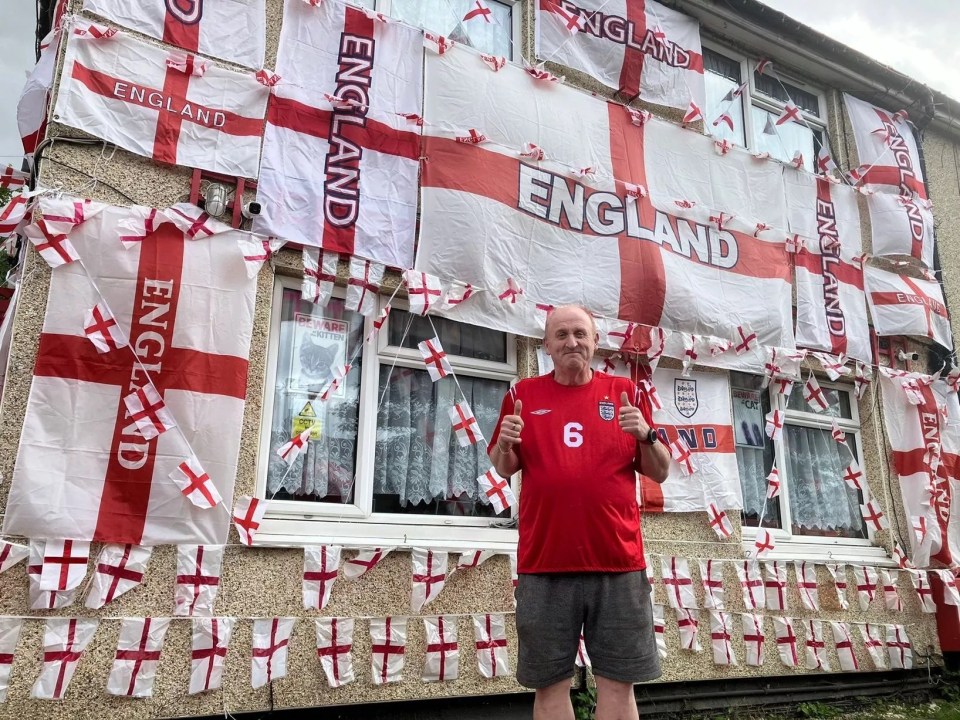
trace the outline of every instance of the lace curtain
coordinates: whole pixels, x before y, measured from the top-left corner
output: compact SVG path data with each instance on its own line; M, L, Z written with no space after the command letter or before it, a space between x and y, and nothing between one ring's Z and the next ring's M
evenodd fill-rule
M463 496L475 501L478 493L477 477L490 468L485 442L461 448L452 429L449 410L460 397L452 377L433 383L426 371L396 368L391 373L388 365L380 369L380 393L386 392L378 413L374 476L374 494L395 495L401 507L409 508L414 505ZM500 405L509 383L478 378L460 377L459 382L484 437L490 439L498 416Z
M473 47L483 52L511 57L511 35L512 31L511 8L503 3L492 1L486 3L492 13L494 21L489 23L478 17L463 24L462 19L468 11L475 8L474 0L391 0L391 15L398 20L439 33L456 42Z

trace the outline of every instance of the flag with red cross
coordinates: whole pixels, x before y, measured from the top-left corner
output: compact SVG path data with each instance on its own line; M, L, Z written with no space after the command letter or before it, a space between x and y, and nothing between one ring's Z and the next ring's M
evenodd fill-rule
M224 550L224 546L200 545L179 545L177 549L177 554L174 599L174 615L180 616L211 615L220 584L220 577Z
M448 560L448 553L426 549L414 548L411 552L412 574L412 585L411 608L412 612L417 613L437 596L443 588L446 580Z
M112 667L107 681L106 690L111 695L130 697L151 697L164 638L171 622L170 618L123 618L121 625L118 643Z
M407 637L407 617L386 617L384 618L372 618L369 625L371 640L371 648L372 678L375 685L380 685L401 680L404 663Z
M276 617L272 618L258 618L253 621L252 632L251 663L251 684L254 689L267 685L274 681L286 677L288 650L291 635L297 618L293 617Z
M222 683L225 662L236 618L228 617L212 617L210 618L194 618L192 634L191 667L189 695L219 689Z
M487 614L476 614L472 615L475 637L475 645L480 675L485 678L503 677L511 674L508 651L504 613Z
M169 51L140 40L124 32L106 33L84 21L78 21L68 39L55 111L59 122L79 129L162 164L183 165L239 177L257 177L269 89L258 83L253 74L229 70L210 62L202 77L168 66Z
M78 665L97 629L99 620L95 619L61 618L47 618L43 638L42 670L31 690L31 698L53 700L60 700L64 698Z
M105 544L101 550L94 568L93 581L85 601L85 608L98 609L111 602L121 595L137 587L142 583L153 548L133 545Z
M143 215L125 208L43 197L39 204L46 224L53 233L63 233L83 260L59 266L51 275L49 295L4 523L5 534L141 545L226 542L228 527L223 516L193 504L169 478L184 458L194 456L202 468L217 468L211 480L220 497L231 505L247 387L248 356L252 333L256 278L249 278L238 240L243 233L230 229L190 241L176 225L165 221L127 250L119 241L122 222ZM129 342L103 351L90 340L88 310L97 306L108 308L117 327L93 332L96 337L125 337ZM74 408L72 422L64 423L64 407Z
M457 625L459 620L456 615L450 616L423 617L426 644L424 666L422 676L424 682L443 682L457 679L459 674L459 653Z
M17 617L0 618L0 703L5 703L16 650L24 620Z
M452 425L453 430L460 446L465 447L476 444L484 439L476 419L468 403L464 402L460 402L448 409Z
M270 101L258 190L264 211L254 222L254 230L302 244L369 259L400 268L412 267L417 208L421 124L404 116L422 115L423 84L422 79L423 36L420 30L402 23L383 23L356 6L336 0L327 0L315 7L295 0L286 3L276 69L281 78Z
M880 336L900 336L905 335L929 338L946 347L952 347L952 332L942 287L938 282L899 274L878 268L867 266L865 270L867 297L876 333Z
M342 547L333 545L321 545L317 546L305 546L304 551L304 565L302 589L303 603L304 607L310 609L323 609L328 602L335 582L338 576Z
M212 508L221 503L222 499L208 473L200 466L200 462L194 455L179 464L175 470L169 476L180 489L183 495L187 497L195 506L206 509Z
M354 619L342 617L316 618L317 654L330 687L336 688L354 681L355 677L352 660L352 652L354 628Z
M369 572L375 567L391 552L396 548L391 547L360 550L354 558L345 561L343 567L343 574L347 579L354 580L364 575Z
M267 507L267 500L250 496L241 496L235 503L232 519L240 541L245 545L252 545L266 511Z
M879 192L867 196L867 205L870 216L872 240L872 254L878 256L901 255L910 256L920 261L928 268L934 268L934 218L931 202L916 195L901 195Z
M481 494L481 500L490 503L498 515L513 507L516 503L516 497L511 487L509 479L501 477L493 467L477 478L478 488Z

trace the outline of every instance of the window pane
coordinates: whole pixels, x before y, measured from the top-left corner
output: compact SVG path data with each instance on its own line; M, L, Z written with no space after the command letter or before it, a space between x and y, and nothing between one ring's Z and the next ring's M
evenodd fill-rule
M776 78L768 75L760 75L754 72L754 81L756 90L785 104L791 100L801 109L815 115L820 116L819 97L796 86L789 83L783 82Z
M790 162L797 151L802 152L804 168L812 172L814 167L819 141L812 130L805 125L792 121L776 127L777 134L769 135L763 133L768 117L772 117L773 123L779 118L779 113L771 113L762 108L751 106L751 113L754 130L756 147L759 152L769 152L771 156L785 162Z
M502 400L509 387L508 382L458 376L459 389L452 376L433 383L426 371L382 365L380 369L380 384L378 395L384 397L378 412L374 475L373 512L467 516L495 516L492 506L478 501L478 477L490 468L485 442L461 448L453 431L449 409L465 396L485 438L491 438Z
M824 410L814 409L804 398L804 382L798 382L791 393L787 405L788 410L815 413L822 416L846 419L852 419L851 396L850 392L821 386L824 400L828 403L828 408Z
M853 438L848 433L848 443L843 446L838 444L827 429L809 428L787 424L784 429L784 438L788 459L787 489L790 498L793 535L862 538L867 537L859 506L862 502L861 493L850 488L842 479L845 470L855 456Z
M475 0L391 0L391 14L397 19L427 29L486 53L512 58L512 6L492 0L486 0L485 4L492 11L493 21L488 23L481 17L475 17L465 22L461 20L475 5Z
M741 84L739 63L705 48L703 52L705 72L706 102L706 119L707 127L713 137L720 139L727 139L744 147L745 143L742 97L729 101L723 100L726 95ZM730 115L734 124L733 131L724 122L713 127L712 122L717 119L722 112Z
M342 299L332 298L324 308L302 300L299 289L285 288L283 292L277 370L272 417L267 489L267 498L346 503L352 501L355 470L361 361L358 354L344 384L323 403L315 398L331 377L332 368L344 364L363 341L363 316L346 310ZM278 448L308 427L313 428L307 450L290 467L276 454Z
M762 516L762 527L782 528L779 503L776 499L766 501L766 479L773 466L774 453L773 444L764 432L766 414L770 409L768 392L761 388L762 378L739 373L731 373L732 398L737 460L744 502L744 526L758 527Z
M417 349L419 342L438 336L445 352L451 356L456 355L476 359L503 363L507 361L507 335L499 331L466 324L439 317L413 315L406 311L392 309L388 323L388 343L393 346Z

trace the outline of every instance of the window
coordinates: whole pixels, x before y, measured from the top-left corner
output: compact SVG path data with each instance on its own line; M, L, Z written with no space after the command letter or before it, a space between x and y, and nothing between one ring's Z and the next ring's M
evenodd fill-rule
M509 511L499 516L479 498L477 480L490 466L484 442L460 448L448 410L466 399L485 438L491 438L503 397L516 377L516 353L513 338L504 333L440 318L410 315L397 300L375 342L365 343L373 323L348 310L340 291L322 308L302 299L297 279L276 279L264 405L259 484L259 495L271 500L261 534L266 543L329 542L396 545L429 542L432 546L462 548L482 542L486 548L515 543L515 531L499 528L511 519ZM417 343L438 336L456 375L433 382L425 368ZM276 449L307 428L312 431L305 450L289 467L277 454ZM352 359L345 381L322 402L315 398L335 368Z
M447 37L454 41L477 49L483 52L514 59L514 40L519 36L519 15L514 0L485 0L485 5L492 11L492 22L486 22L480 17L463 24L462 19L475 5L475 0L360 0L360 4L375 9L403 22L426 29Z
M821 94L797 81L785 79L774 68L774 75L759 75L754 70L755 62L704 46L703 50L706 92L706 129L716 138L729 140L758 152L769 152L771 156L785 162L790 162L798 151L802 154L805 168L813 172L817 154L826 140L826 118L825 103ZM764 134L769 117L774 124L789 100L799 107L803 120L792 120L776 127L776 134ZM730 91L741 85L748 76L750 80L741 97L730 102L724 99ZM725 123L711 124L722 112L730 115L735 126L732 130Z
M803 398L802 386L798 382L786 403L769 389L761 389L762 377L731 372L731 381L737 457L744 499L744 540L752 544L756 527L772 528L777 539L789 541L783 551L793 556L804 546L813 553L837 553L837 545L855 545L858 557L870 547L868 529L863 521L859 507L864 501L861 493L848 487L842 477L851 460L861 458L860 423L853 387L840 384L820 383L829 406L825 411L813 411ZM772 442L764 432L765 416L774 405L785 412L785 424L780 439ZM766 479L776 460L782 482L781 497L766 501ZM840 445L831 436L833 419L846 434L845 444Z

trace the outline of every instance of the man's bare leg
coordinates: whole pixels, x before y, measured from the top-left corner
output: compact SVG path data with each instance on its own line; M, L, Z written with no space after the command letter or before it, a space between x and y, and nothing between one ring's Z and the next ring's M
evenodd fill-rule
M533 718L537 720L574 720L574 713L570 695L571 687L571 679L566 679L547 687L536 691Z
M595 676L597 692L596 720L640 720L632 683L619 682L599 676Z

